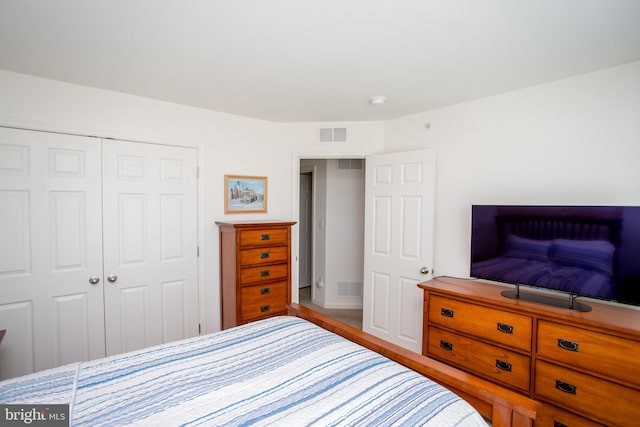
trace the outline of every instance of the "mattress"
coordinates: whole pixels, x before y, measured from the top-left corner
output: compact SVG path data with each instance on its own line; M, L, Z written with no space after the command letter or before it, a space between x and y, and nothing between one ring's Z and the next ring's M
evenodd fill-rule
M487 426L486 422L466 401L434 382L382 356L300 318L281 316L267 319L211 334L97 360L77 363L0 382L0 402L4 404L69 404L71 424L92 426L109 425L152 425L217 426L266 425L369 426L374 425Z

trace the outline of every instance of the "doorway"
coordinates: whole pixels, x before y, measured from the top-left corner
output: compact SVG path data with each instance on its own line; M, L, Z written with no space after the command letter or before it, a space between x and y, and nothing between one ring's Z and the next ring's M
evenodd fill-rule
M298 287L300 303L326 315L360 329L362 328L362 296L364 239L364 158L320 159L307 159L301 158L299 166L299 256Z

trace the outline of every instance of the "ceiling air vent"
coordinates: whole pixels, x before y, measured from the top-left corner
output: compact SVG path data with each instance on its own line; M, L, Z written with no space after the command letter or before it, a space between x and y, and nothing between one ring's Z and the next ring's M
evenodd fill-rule
M347 142L347 128L319 128L318 133L318 138L319 142Z

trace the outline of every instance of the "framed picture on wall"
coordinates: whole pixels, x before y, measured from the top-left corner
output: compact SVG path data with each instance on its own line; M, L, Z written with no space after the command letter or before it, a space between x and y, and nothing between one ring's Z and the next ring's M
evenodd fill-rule
M267 213L267 177L248 176L240 175L225 175L225 214L258 213Z

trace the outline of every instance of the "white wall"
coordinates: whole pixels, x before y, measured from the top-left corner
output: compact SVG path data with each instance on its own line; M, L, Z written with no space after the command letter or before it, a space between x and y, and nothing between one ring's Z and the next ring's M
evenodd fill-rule
M337 170L338 159L332 159L327 161L327 192L326 213L327 217L326 236L326 250L325 295L324 308L362 308L362 296L338 296L338 290L339 282L358 284L362 287L363 277L364 253L364 207L365 173L364 169L356 170Z
M220 329L219 308L219 253L218 230L213 221L224 219L268 219L297 220L297 206L291 202L298 199L298 168L300 153L311 154L318 156L381 152L383 148L383 122L346 122L339 125L349 128L349 143L321 144L316 143L317 123L281 124L246 118L132 96L12 73L0 70L0 125L35 129L195 147L199 149L201 173L200 186L200 274L202 293L201 317L206 333ZM224 174L260 175L268 177L268 214L224 215ZM293 276L297 278L297 267Z
M386 122L385 131L385 151L401 151L430 147L435 148L437 157L435 239L435 275L468 276L470 219L470 205L476 203L530 204L551 204L640 205L640 61L629 64L525 89L409 116ZM427 130L424 126L427 122L432 126Z
M205 332L219 330L219 255L216 219L238 219L238 215L225 217L223 207L223 174L265 175L269 178L269 212L265 215L243 215L241 219L297 219L299 158L334 158L433 147L437 152L435 274L468 275L469 211L471 203L640 204L640 90L640 61L630 64L501 95L409 116L386 122L321 123L322 127L337 125L349 127L349 143L321 144L316 142L317 123L280 124L246 118L17 74L0 70L0 125L199 147L201 168L200 211L202 314ZM426 121L432 123L429 131L423 126Z

